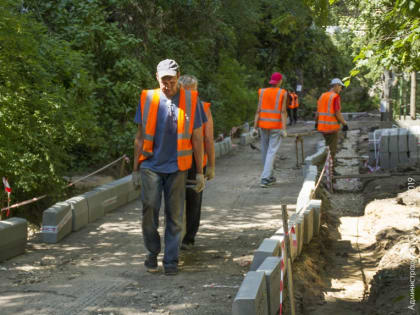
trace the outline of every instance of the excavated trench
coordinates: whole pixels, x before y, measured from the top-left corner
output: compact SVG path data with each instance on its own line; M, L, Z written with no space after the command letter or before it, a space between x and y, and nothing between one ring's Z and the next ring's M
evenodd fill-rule
M420 242L419 216L420 212L420 175L407 175L393 176L386 178L341 178L335 181L333 194L324 188L317 191L317 198L323 199L322 224L319 236L315 238L294 263L293 270L296 306L298 314L324 315L347 314L416 314L412 311L414 300L412 289L414 280L419 280L418 272L412 279L413 270L419 270L420 264L419 246ZM351 175L367 172L365 163L367 130L362 128L347 133L341 140L335 168L337 175ZM419 301L416 305L418 313ZM288 303L285 308L289 311Z

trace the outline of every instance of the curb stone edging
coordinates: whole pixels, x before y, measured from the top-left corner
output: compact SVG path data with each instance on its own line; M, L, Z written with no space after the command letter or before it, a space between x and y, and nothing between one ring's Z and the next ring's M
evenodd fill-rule
M259 248L255 251L253 260L249 271L246 275L233 301L232 315L244 314L249 315L270 314L277 314L279 309L273 309L273 304L269 297L278 296L279 287L273 287L268 284L271 276L271 269L265 267L274 257L278 259L281 254L281 244L284 240L284 232L282 227L275 234L268 239L264 239ZM321 221L321 200L310 199L318 176L318 170L316 165L318 165L325 161L327 150L324 140L317 142L317 152L314 154L305 158L305 165L303 169L304 181L301 189L299 193L296 205L296 213L290 216L288 222L289 227L295 225L297 248L293 247L291 237L290 239L292 260L302 253L303 244L309 244L314 235L318 235ZM261 287L261 282L248 280L255 271L265 274L266 278L265 284L266 296L264 308L261 306L259 309L267 310L267 313L257 313L254 306L263 303L259 294L254 294L252 302L242 297L244 291L257 292ZM277 242L275 248L279 247L280 251L276 251L272 245L268 246L267 240L273 240ZM275 308L279 308L279 302L275 304ZM262 254L262 248L267 250ZM270 249L274 253L270 256ZM286 266L283 272L287 272ZM242 313L237 313L239 309Z

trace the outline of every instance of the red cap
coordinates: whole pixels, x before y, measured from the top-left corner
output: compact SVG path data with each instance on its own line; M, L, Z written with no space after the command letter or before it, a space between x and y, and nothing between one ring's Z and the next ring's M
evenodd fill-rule
M270 79L269 83L275 85L279 83L282 79L282 74L278 72L274 72L271 77L271 81Z

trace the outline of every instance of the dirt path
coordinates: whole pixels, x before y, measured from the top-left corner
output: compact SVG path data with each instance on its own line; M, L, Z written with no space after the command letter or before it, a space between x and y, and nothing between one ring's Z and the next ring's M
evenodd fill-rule
M204 194L202 220L195 248L181 255L181 272L175 277L147 273L143 265L145 254L140 227L140 203L134 202L123 207L62 240L59 244L50 245L41 243L38 236L29 242L26 254L0 264L0 304L1 314L213 314L231 314L232 301L249 267L253 252L264 238L270 236L281 226L280 201L282 197L296 198L302 183L302 170L292 169L296 164L293 138L287 138L281 146L275 172L278 182L272 187L265 189L259 187L260 153L248 147L236 146L233 152L217 161L216 178L209 183ZM320 135L305 138L305 154L312 154ZM303 124L293 128L289 132L308 130L312 128Z

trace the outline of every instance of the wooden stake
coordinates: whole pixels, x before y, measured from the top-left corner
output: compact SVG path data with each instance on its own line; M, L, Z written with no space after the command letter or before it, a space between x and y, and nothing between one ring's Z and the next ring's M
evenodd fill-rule
M287 220L288 222L287 206L284 204L282 204L282 211L283 229L285 233L285 237L284 241L285 243L286 255L284 255L285 263L287 269L288 281L288 290L290 299L291 309L291 315L295 315L295 305L293 287L292 269L291 258L291 253L289 235L288 230L289 232Z

